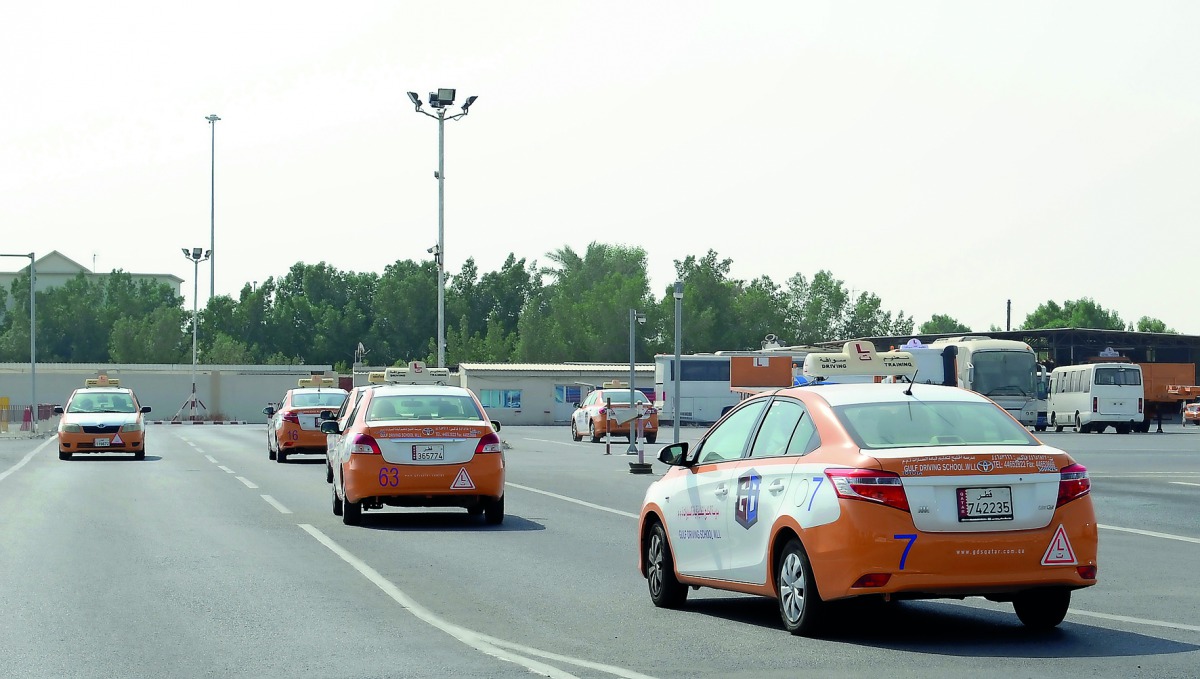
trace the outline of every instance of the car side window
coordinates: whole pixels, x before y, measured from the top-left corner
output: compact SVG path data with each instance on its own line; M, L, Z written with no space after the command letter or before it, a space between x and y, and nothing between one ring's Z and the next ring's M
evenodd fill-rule
M804 410L788 445L786 455L805 455L817 449L822 444L815 425L809 413L801 403L800 408Z
M347 428L356 423L359 413L361 410L362 399L360 399L358 403L356 403L354 408L351 412L349 419L347 421L345 428Z
M772 401L754 440L750 453L750 457L767 457L787 454L789 444L798 425L805 413L800 403L789 400L777 399Z
M741 458L756 424L767 402L764 398L744 406L731 413L722 421L712 429L702 442L697 452L699 464L703 464L737 459Z

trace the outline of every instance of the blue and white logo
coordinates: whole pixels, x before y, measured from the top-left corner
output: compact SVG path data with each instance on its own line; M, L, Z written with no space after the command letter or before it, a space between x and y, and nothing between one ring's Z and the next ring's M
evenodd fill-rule
M751 527L758 521L759 497L761 485L761 475L754 470L750 470L738 479L735 516L738 524L747 529Z

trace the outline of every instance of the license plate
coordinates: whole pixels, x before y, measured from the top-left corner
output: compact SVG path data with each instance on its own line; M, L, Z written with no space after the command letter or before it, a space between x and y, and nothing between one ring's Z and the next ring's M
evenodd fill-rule
M94 439L94 447L106 447L110 446L110 437L105 437L103 438L98 438Z
M412 460L417 461L440 461L444 460L444 446L440 444L418 444L412 446Z
M979 488L957 488L959 522L1009 520L1013 520L1013 510L1010 487L983 487Z

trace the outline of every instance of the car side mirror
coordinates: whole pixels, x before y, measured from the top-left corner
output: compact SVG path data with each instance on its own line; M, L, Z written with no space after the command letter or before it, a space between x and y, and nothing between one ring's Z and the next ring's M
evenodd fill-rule
M581 407L581 403L579 402L574 402L574 407L577 408Z
M150 413L152 410L151 406L142 406L140 410L141 413Z
M660 451L658 458L659 461L670 466L688 466L685 461L689 448L689 442L680 442L665 446Z
M64 408L60 405L55 405L53 408L53 413L56 414L64 414Z
M489 422L494 432L499 432L501 429L501 424L499 421L493 420Z
M321 422L321 431L326 434L340 434L342 433L338 426L338 423L334 420L325 420Z
M321 410L318 416L320 420L329 420L333 419L333 415L332 411L328 410Z
M275 408L271 406L266 406L262 412L269 417L274 415L275 411Z

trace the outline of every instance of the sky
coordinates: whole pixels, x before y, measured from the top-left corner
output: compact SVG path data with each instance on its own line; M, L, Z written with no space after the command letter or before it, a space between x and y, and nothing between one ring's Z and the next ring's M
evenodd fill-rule
M447 272L455 275L470 256L482 273L498 270L509 254L548 266L547 254L566 246L582 254L591 242L643 247L653 294L659 298L676 277L675 261L715 251L739 281L766 276L778 284L827 269L853 293L874 292L886 310L923 322L944 313L980 332L996 327L1019 326L1040 304L1090 297L1128 323L1148 315L1183 333L1200 334L1200 307L1184 295L1197 261L1200 206L1200 40L1200 2L706 2L700 1L348 2L82 2L0 4L0 253L57 251L89 268L179 275L188 307L196 284L202 307L214 291L235 296L245 284L282 276L297 262L380 273L395 260L427 260L438 239L438 122L415 111L405 92L456 88L458 102L477 94L468 116L445 123L444 237ZM215 258L195 268L180 249L211 245ZM8 257L0 270L19 270L26 262Z

